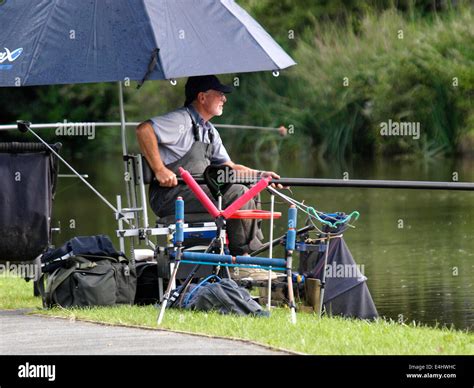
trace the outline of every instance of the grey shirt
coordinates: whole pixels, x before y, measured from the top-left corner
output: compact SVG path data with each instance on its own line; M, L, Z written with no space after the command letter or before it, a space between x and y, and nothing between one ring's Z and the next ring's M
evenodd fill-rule
M191 117L184 107L160 116L154 117L149 120L157 137L159 150L162 161L166 165L174 162L183 157L190 149L195 140L194 139ZM191 105L187 108L194 117L199 129L199 140L210 144L209 131L213 132L213 153L211 159L211 164L221 164L231 160L223 144L219 134L215 127L209 122L205 122Z

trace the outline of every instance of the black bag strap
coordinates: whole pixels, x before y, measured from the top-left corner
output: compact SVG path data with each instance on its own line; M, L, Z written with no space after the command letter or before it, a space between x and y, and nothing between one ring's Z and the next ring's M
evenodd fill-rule
M45 301L45 294L44 281L45 275L43 272L37 281L37 288L40 294L42 299L43 307L47 307Z
M80 257L85 258L89 261L97 262L103 260L107 260L112 261L118 263L129 263L130 261L126 257L122 256L115 257L109 256L99 256L95 255L81 254L82 255L76 257Z
M191 119L193 132L195 142L196 141L200 141L199 134L199 128L196 122L194 117L187 107L186 106L186 110L189 115Z
M195 141L200 141L199 133L199 129L201 126L200 124L196 123L195 117L193 115L190 111L188 107L185 107L185 108L191 119L192 123L193 133ZM212 127L208 130L208 133L210 144L214 144L214 136L213 132ZM204 132L203 135L204 137Z

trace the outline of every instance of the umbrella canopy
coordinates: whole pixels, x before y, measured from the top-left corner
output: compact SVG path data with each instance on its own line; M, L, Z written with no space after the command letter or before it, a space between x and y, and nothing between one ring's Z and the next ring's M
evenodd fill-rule
M119 81L128 80L142 81L147 73L147 79L170 79L199 75L280 70L296 64L260 25L232 0L23 0L19 1L3 0L0 5L0 86L20 86Z

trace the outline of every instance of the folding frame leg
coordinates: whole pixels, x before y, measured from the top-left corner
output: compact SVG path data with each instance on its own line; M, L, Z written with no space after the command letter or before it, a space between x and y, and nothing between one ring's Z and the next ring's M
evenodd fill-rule
M272 193L270 197L271 208L270 209L271 216L270 221L270 232L269 241L272 242L273 240L274 218L274 207L275 195ZM268 272L268 294L267 307L268 311L271 311L272 289L272 270L270 266L270 270ZM273 258L273 246L270 242L269 249L269 259Z
M295 205L291 205L288 212L288 229L286 243L286 267L287 279L288 291L289 303L291 318L291 323L296 324L296 308L294 298L293 286L292 277L292 255L295 248L296 238L297 212Z
M287 261L287 277L288 293L290 312L290 316L291 322L292 324L296 324L296 309L294 295L292 277L292 271L291 267L292 265L292 261L291 256L288 256Z
M173 284L175 284L176 277L178 270L180 262L179 259L174 267L171 278L169 279L169 283L162 302L157 322L158 325L161 325L167 305L170 298L170 296L172 289Z
M182 197L178 197L175 203L176 226L175 239L175 243L177 247L176 258L176 263L173 269L171 277L168 284L166 292L164 296L157 322L158 325L161 325L168 302L170 298L171 291L175 285L177 273L179 268L184 238L184 202Z
M324 261L324 265L322 271L323 271L321 280L320 293L319 317L323 316L322 315L324 303L325 286L326 278L326 270L327 266L329 249L330 243L330 238L331 237L327 236L326 251L325 250Z

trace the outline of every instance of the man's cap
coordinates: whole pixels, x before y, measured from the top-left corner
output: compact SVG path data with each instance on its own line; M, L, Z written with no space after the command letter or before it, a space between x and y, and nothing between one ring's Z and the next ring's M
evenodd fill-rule
M205 76L199 76L189 77L187 82L185 86L185 94L186 98L185 105L186 106L193 102L197 96L201 92L205 92L212 89L218 91L225 93L232 93L233 87L226 85L222 84L219 80L215 75L207 75Z

